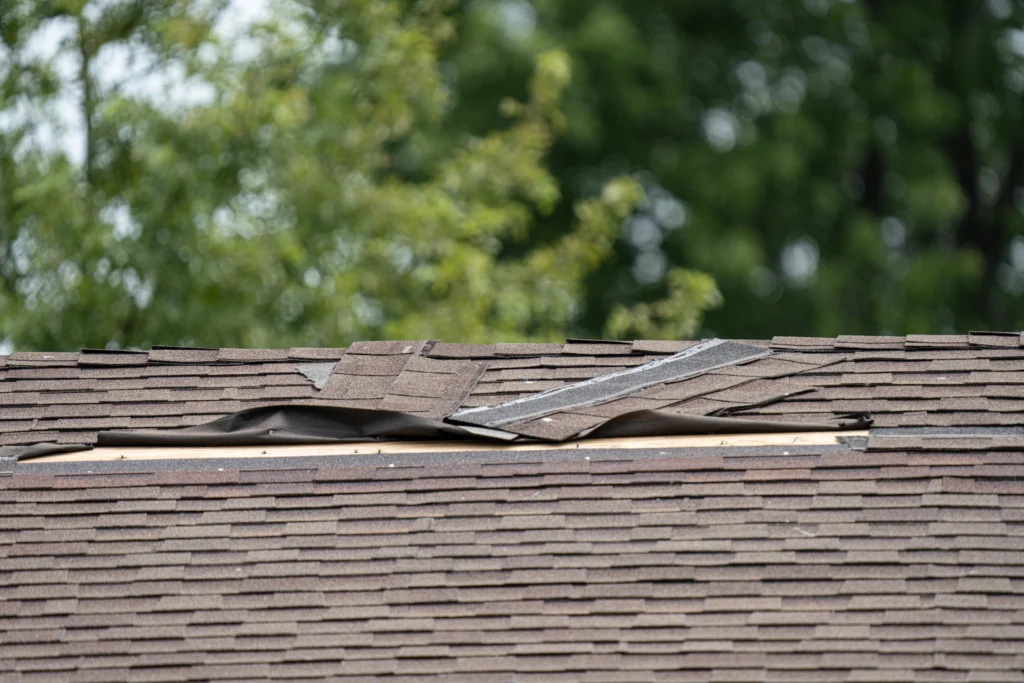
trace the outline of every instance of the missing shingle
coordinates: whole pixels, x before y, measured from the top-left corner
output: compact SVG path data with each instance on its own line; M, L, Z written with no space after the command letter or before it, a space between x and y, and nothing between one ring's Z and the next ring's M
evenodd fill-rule
M318 390L323 389L336 367L337 363L309 363L307 364L299 364L295 366L297 370L310 380Z
M722 340L713 339L671 356L638 366L539 393L492 407L472 408L456 412L450 419L454 422L492 427L539 417L566 410L608 401L660 383L685 379L720 367L771 355L771 350Z

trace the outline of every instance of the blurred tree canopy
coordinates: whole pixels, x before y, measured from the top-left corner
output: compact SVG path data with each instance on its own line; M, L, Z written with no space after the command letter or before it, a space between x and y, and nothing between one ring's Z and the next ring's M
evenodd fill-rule
M880 0L723 0L716 2L673 0L505 0L497 3L463 2L458 43L447 56L457 77L455 121L471 132L492 124L493 103L524 80L531 53L557 45L569 52L576 72L566 96L567 132L552 149L550 165L569 199L589 195L604 179L628 172L641 179L649 202L630 221L614 255L589 277L583 327L600 330L615 306L663 298L671 267L695 268L714 275L725 304L705 316L706 332L733 337L769 337L776 334L892 333L1021 328L1024 324L1024 2L1017 0L884 2ZM543 230L560 231L568 213L558 210L539 224Z
M0 335L18 348L182 343L265 346L336 345L360 338L547 339L560 337L577 317L585 278L611 255L621 224L642 196L638 184L629 178L612 179L568 208L566 228L551 239L529 242L537 217L550 214L560 200L559 184L544 165L552 141L564 124L559 97L572 76L567 54L554 48L531 55L520 99L502 101L503 118L493 126L439 149L431 145L445 125L451 97L437 54L453 37L453 20L442 1L310 0L280 2L244 32L225 35L218 25L236 3L183 0L2 2L0 27L4 48L0 98L0 243L3 247ZM621 312L634 322L693 332L700 311L718 296L709 278L677 270L671 275L687 290L667 316L657 317L643 306ZM37 133L70 105L78 115L82 151L78 159ZM56 55L40 59L47 45L56 41ZM182 90L167 98L160 88Z
M885 2L878 0L278 0L257 22L232 27L239 0L0 0L0 339L21 348L185 343L270 346L340 344L357 338L556 339L564 335L678 337L699 333L745 338L783 334L893 333L1024 327L1024 2L1017 0Z

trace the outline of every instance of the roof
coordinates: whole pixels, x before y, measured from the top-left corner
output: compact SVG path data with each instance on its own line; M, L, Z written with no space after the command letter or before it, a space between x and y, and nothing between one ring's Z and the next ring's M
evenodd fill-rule
M855 413L871 413L871 431L826 445L790 445L606 448L599 438L556 450L464 449L335 456L228 458L100 461L1 460L0 531L0 681L273 679L502 681L837 680L1023 680L1024 673L1024 354L1019 333L952 336L786 338L742 343L769 353L637 389L633 394L560 411L578 422L533 437L557 440L644 410L683 416L719 415L753 422L818 425ZM247 409L303 404L393 411L438 423L458 410L497 405L647 364L693 348L693 342L573 342L482 346L421 342L368 342L341 349L242 350L210 349L10 355L0 369L0 439L12 448L43 442L92 443L106 430L168 430L195 425ZM564 419L503 423L521 438Z

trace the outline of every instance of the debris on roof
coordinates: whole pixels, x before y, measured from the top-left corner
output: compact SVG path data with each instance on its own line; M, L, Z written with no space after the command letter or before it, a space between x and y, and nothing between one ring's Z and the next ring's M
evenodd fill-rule
M1024 351L1019 333L938 336L799 338L719 343L573 340L554 345L369 342L344 349L154 349L148 352L14 353L0 364L0 547L0 679L13 681L310 679L419 681L896 680L1021 680L1024 654ZM333 442L344 425L355 439L454 435L556 439L590 433L572 448L438 446L348 453L221 458L217 448L247 434L284 444L318 433ZM95 444L106 438L145 439L153 435L207 447L212 458L93 461L12 457ZM640 437L627 448L603 447L605 437L864 427L871 414L872 429L820 440L719 441L683 448ZM445 420L456 413L486 415L544 401L544 411L512 414L494 432ZM709 348L742 352L690 374L652 375ZM593 398L588 392L600 385L626 388Z
M723 415L763 422L825 424L853 413L870 413L878 426L996 426L1018 422L1024 394L1013 388L1024 375L1024 353L1017 333L895 337L842 336L836 339L777 337L768 346L761 342L725 343L569 340L566 344L453 344L424 341L362 342L345 349L294 349L284 350L155 348L148 352L15 353L1 367L0 446L20 447L44 443L95 445L101 432L182 429L251 409L301 405L393 411L421 418L496 425L529 438L572 439L630 411L660 410L679 415ZM753 349L750 356L676 377L651 374L716 353L715 349ZM643 377L660 380L652 386L618 386L618 382ZM595 391L607 391L607 397L582 397Z
M770 352L754 347L718 340L711 340L672 355L637 366L606 373L496 405L462 409L451 416L452 421L492 427L499 427L511 423L558 413L565 413L573 409L580 410L599 405L605 405L629 395L658 384L677 382L722 367L768 356ZM661 403L651 400L652 405L642 407L655 408L670 405L668 401ZM614 417L628 411L623 405L607 417Z

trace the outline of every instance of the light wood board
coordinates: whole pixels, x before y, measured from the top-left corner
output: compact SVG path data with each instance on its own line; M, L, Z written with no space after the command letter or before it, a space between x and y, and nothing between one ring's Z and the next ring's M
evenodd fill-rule
M740 435L668 436L633 438L587 439L554 444L539 442L501 444L470 442L419 441L402 441L270 446L204 447L105 447L84 451L51 455L32 458L31 462L66 462L122 460L279 457L322 456L342 456L380 454L445 453L495 451L538 451L580 449L660 449L769 446L773 447L831 445L839 444L839 437L868 436L868 431L859 431L744 434Z

